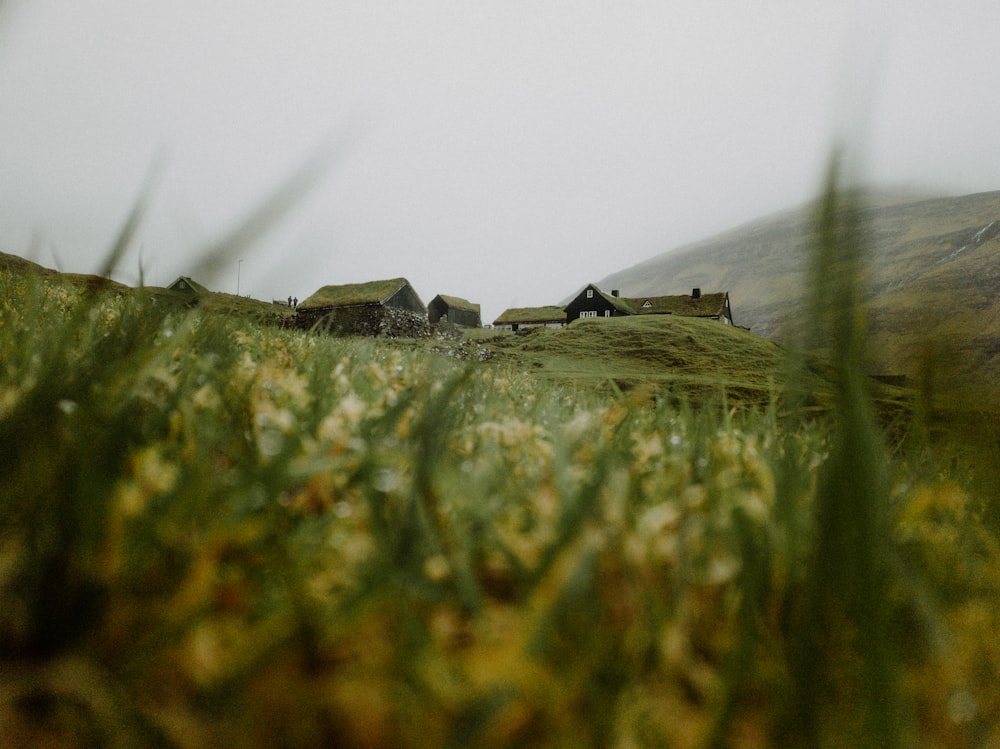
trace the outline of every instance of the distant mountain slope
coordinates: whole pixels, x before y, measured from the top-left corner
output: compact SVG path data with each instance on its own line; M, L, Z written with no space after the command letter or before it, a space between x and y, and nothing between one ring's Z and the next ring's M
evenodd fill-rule
M872 368L880 372L906 374L917 379L931 365L941 389L972 383L985 397L1000 398L1000 195L999 191L966 196L900 201L899 197L872 195L863 214L867 225L870 257L869 298L873 344ZM611 275L597 283L603 288L619 288L623 296L682 293L692 288L730 291L735 321L766 337L783 340L801 329L808 290L806 281L815 207L810 205L769 217L709 239L668 252Z

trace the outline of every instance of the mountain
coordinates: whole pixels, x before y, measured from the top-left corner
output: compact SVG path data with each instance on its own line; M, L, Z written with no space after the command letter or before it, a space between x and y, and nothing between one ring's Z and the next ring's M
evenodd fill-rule
M966 400L984 398L1000 402L1000 191L958 197L912 198L891 194L863 193L861 214L868 261L866 286L872 373L903 375L939 394L952 393ZM706 291L729 290L735 322L765 337L781 341L795 340L802 331L809 290L807 281L816 207L810 204L747 224L706 240L669 251L598 281L600 288L619 288L623 296L687 293L696 286Z

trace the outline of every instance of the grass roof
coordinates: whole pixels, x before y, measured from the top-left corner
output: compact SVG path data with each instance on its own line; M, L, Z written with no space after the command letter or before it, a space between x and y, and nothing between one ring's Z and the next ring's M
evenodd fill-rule
M631 298L627 300L634 309L634 314L673 314L685 316L706 317L718 316L723 310L727 292L703 293L698 299L688 295L681 295L639 298ZM651 307L643 307L646 301L650 301Z
M554 306L542 306L544 307L520 308L512 308L505 311L493 323L497 325L503 325L515 323L520 324L565 321L566 313L564 307Z
M457 309L480 313L480 305L468 301L462 298L441 294L437 296L452 309Z
M209 289L203 285L186 276L179 276L168 288L172 290L183 291L189 290L195 293L201 294L210 293Z
M610 304L624 314L637 314L637 310L633 308L632 300L608 294L595 286L593 288Z
M299 304L299 309L344 306L385 302L405 285L409 283L404 277L393 279L352 284L324 286Z

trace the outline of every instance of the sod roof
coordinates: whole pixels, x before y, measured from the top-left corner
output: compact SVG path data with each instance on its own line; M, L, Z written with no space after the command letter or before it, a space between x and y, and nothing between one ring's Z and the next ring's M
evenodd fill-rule
M180 276L166 288L171 290L182 291L189 291L200 294L210 293L209 289L191 278L186 276Z
M698 299L688 295L683 295L637 298L631 298L626 301L634 308L634 314L673 314L685 316L704 317L714 317L720 315L723 311L727 294L724 292L703 293ZM651 303L649 307L644 306L647 301Z
M449 308L469 311L477 313L480 313L480 305L458 297L439 294L438 297L447 304Z
M524 308L511 308L502 313L493 323L496 325L542 323L565 322L566 314L564 307L552 306Z
M630 315L638 313L634 306L631 300L609 294L598 288L593 286L597 293L616 309L624 314Z
M410 283L404 278L393 279L352 284L324 286L299 304L298 309L348 306L361 304L384 303L404 286Z

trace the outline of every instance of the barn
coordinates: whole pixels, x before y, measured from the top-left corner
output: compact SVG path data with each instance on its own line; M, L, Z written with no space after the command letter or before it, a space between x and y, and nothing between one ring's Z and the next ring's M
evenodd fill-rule
M429 335L427 309L416 292L404 277L385 280L351 284L324 286L299 304L295 313L295 327L326 332L337 335L349 335L395 337L420 337Z
M436 325L443 321L463 327L472 328L482 327L480 306L459 297L449 296L438 294L429 304L427 310L430 325Z

